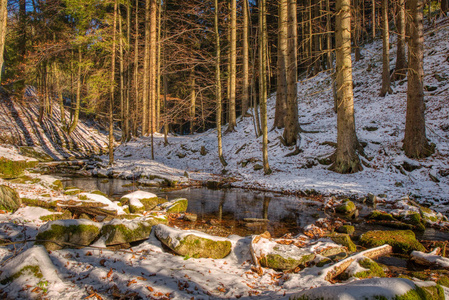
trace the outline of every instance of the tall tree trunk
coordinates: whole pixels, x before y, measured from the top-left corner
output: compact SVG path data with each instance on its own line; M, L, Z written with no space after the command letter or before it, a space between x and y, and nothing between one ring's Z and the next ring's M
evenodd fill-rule
M119 37L119 66L120 88L120 121L121 129L122 133L121 142L122 143L126 142L127 137L126 137L125 114L125 98L124 75L124 64L123 37L122 24L123 20L120 9L118 9Z
M423 79L424 75L423 66L424 41L423 20L423 0L409 0L411 21L409 27L410 31L410 37L408 41L408 54L409 62L408 81L406 121L404 143L404 151L407 156L413 158L422 158L431 155L434 151L434 147L430 146L427 140L425 122L425 109L423 85Z
M332 41L331 22L331 18L332 14L330 8L330 0L326 0L326 27L327 35L326 33L327 49L327 59L328 63L327 67L333 74L333 66L332 45Z
M391 94L392 92L390 78L389 52L390 43L389 42L389 35L388 12L388 0L382 0L382 28L383 50L383 62L382 83L382 87L380 93L380 97L384 97L387 93Z
M130 50L131 44L131 2L126 3L127 23L127 46L128 52L126 56L127 66L127 82L125 102L125 112L124 119L126 131L126 141L128 142L131 136L130 121L130 106L131 84L131 54Z
M268 157L268 140L267 117L267 80L266 76L267 68L267 46L266 33L267 29L266 22L266 0L259 0L259 67L259 96L261 108L261 122L263 139L262 148L263 160L263 164L264 172L266 175L272 172L269 166Z
M313 54L314 64L314 69L313 73L314 75L318 74L321 70L321 59L320 61L321 53L320 31L320 24L321 20L320 13L320 5L319 7L320 0L314 0L313 5L313 16L314 20L313 25L314 29L313 40L314 56Z
M236 0L231 0L231 18L230 53L230 86L229 109L229 122L227 130L229 132L235 131L236 123L236 56L237 58L236 49L236 43L237 45L236 36L237 29L236 20Z
M337 93L337 149L335 155L335 161L330 169L340 173L353 173L362 170L359 157L356 152L359 144L356 136L354 115L353 96L352 66L351 57L351 23L350 0L337 0L336 7L336 47Z
M397 5L398 12L397 19L397 29L398 33L397 42L397 56L395 69L393 77L393 81L404 79L406 76L407 71L406 48L405 46L406 42L406 29L405 6L405 0L398 0Z
M287 110L285 125L283 136L285 142L287 146L297 145L299 130L300 130L298 118L297 88L297 19L296 0L289 0L288 15L288 52L287 75Z
M150 31L150 122L151 144L151 156L154 161L154 133L156 130L155 124L156 114L156 90L157 60L157 47L158 49L157 40L157 25L158 27L157 18L157 11L158 9L157 0L151 0L151 4Z
M222 113L221 92L222 94L221 87L221 78L220 71L221 57L220 39L218 23L218 11L219 9L218 4L218 0L214 0L214 23L216 46L216 60L215 71L216 79L215 77L216 83L216 89L215 93L217 103L216 122L217 129L218 151L218 156L221 163L223 167L226 167L227 165L223 155L222 140L221 121Z
M113 124L114 120L113 119L114 97L115 87L115 72L116 50L116 38L117 16L118 0L115 0L114 5L113 26L112 30L113 30L112 36L113 36L112 44L111 63L110 91L109 114L109 135L108 139L109 145L109 165L112 165L114 161L114 145Z
M242 95L242 117L246 117L249 105L249 51L248 38L249 15L249 9L248 0L242 0L243 2L243 42L242 40L243 47L242 51L243 61L243 72Z
M272 125L276 128L283 128L285 125L285 118L287 106L287 87L288 45L287 47L288 42L287 38L288 34L288 0L279 0L278 38L278 43L277 74L277 84L276 103L274 125Z
M58 71L56 62L54 62L53 65L55 81L56 88L56 92L58 96L60 112L60 120L62 124L64 129L66 128L65 109L64 106L64 102L62 90L60 83L60 77L62 76L61 72Z
M376 36L376 0L372 0L372 39L374 40Z
M194 132L195 117L196 111L195 109L196 103L195 76L195 70L194 66L191 70L190 79L191 88L190 103L190 134L193 134Z
M142 99L142 135L147 135L149 126L148 125L149 117L148 113L149 95L149 80L150 82L149 73L150 39L150 0L146 0L145 7L145 35L144 58L143 78L142 85L143 90Z
M155 117L155 131L159 131L160 127L160 123L161 101L160 97L161 93L161 49L162 45L161 38L161 34L162 26L161 28L162 10L162 2L163 1L159 0L158 1L157 5L159 10L158 12L157 41L157 70L156 79L157 77L156 97L155 102L156 100L156 105L155 110L156 108Z
M135 37L134 50L134 86L135 90L134 109L133 127L133 131L134 137L138 135L138 124L140 108L139 81L139 43L138 45L139 37L139 16L138 12L139 4L139 0L136 0L135 6L135 32L134 39Z
M1 83L3 70L4 56L4 52L5 42L7 27L7 13L8 15L7 6L7 0L1 0L0 3L0 85Z
M445 13L449 12L449 0L441 0L441 10Z
M360 41L360 33L361 29L360 22L360 5L359 0L354 0L354 39L355 57L355 61L359 61L361 58L361 50L359 45Z
M82 55L81 50L81 46L79 46L78 51L78 73L77 77L78 77L77 81L76 98L76 103L74 111L74 113L71 125L69 126L68 133L71 134L76 128L78 123L80 110L81 98L81 85L82 81L81 70Z

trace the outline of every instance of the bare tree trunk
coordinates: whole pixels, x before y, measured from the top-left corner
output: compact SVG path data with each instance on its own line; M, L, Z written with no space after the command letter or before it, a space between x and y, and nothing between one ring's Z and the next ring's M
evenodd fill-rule
M78 76L76 94L76 104L75 108L72 122L70 126L69 125L68 133L71 134L76 128L78 123L80 110L81 98L81 85L82 81L81 72L81 65L82 59L81 46L79 46L78 51Z
M429 144L426 136L425 117L425 109L423 85L423 79L424 75L423 66L424 42L423 19L423 9L424 5L423 0L409 0L411 20L410 23L410 37L408 47L409 66L408 77L407 104L406 121L404 143L404 151L407 156L413 158L421 158L429 156L434 152L434 147Z
M266 33L267 29L266 22L266 0L259 0L259 67L259 94L261 109L261 122L263 139L263 143L262 148L264 173L267 175L272 172L269 166L268 157L268 140L267 117L267 81L266 77L267 65L267 46Z
M130 140L131 135L130 122L130 105L131 83L131 68L130 70L131 62L130 48L131 46L131 4L129 1L126 5L127 21L127 46L128 52L126 57L127 65L127 82L125 102L125 110L124 119L126 131L126 143Z
M162 45L161 40L161 32L162 26L161 28L162 10L162 1L158 0L158 6L159 10L158 15L158 20L157 43L157 71L156 78L157 76L156 101L156 105L155 110L156 108L155 119L155 130L159 132L160 126L161 101L160 97L161 93L161 49Z
M287 111L283 136L286 145L290 146L297 145L298 139L298 135L300 130L298 118L297 88L297 27L296 0L289 0L288 15L288 53L287 76Z
M156 86L157 64L157 25L158 27L157 18L157 12L158 8L157 4L157 0L151 0L151 4L150 31L150 122L151 144L151 156L154 161L154 134L155 130L156 108Z
M135 12L135 32L134 39L135 37L134 50L134 81L135 93L134 106L134 110L133 130L134 136L138 136L138 122L140 109L139 84L139 47L138 43L139 37L139 23L138 16L139 0L136 0L135 7L136 5ZM143 134L143 129L142 132Z
M223 153L222 140L221 121L222 109L221 92L222 94L221 87L221 78L220 71L221 57L220 38L218 24L218 11L219 9L218 4L218 0L214 0L214 24L216 44L216 64L215 68L216 82L216 98L217 104L216 121L217 129L218 151L218 156L221 163L223 167L227 167L227 163L224 158Z
M124 61L123 54L124 56L123 45L123 38L122 25L123 19L121 15L121 11L119 8L118 12L119 34L119 69L120 75L119 73L120 81L120 124L122 133L121 142L123 144L126 140L126 133L125 120L124 122L125 116L124 118L125 112L125 97L124 92L125 94L124 83Z
M441 0L441 8L442 12L446 13L449 12L449 0Z
M273 127L278 128L283 128L285 125L285 118L287 107L287 72L288 60L287 62L288 54L288 42L287 38L288 32L288 0L280 0L278 6L279 6L278 35L278 48L277 71L277 84L276 103L274 124Z
M190 81L191 79L191 83L190 108L190 134L193 134L194 132L195 116L196 112L195 108L196 104L196 99L195 80L195 70L194 66L191 70Z
M331 23L331 15L330 4L330 0L326 0L326 25L327 35L326 33L327 49L328 69L330 69L332 73L333 71L333 66L332 47L332 42Z
M361 32L360 23L360 5L359 0L354 0L354 39L355 57L355 61L359 61L361 58L361 52L359 44L360 42L360 30Z
M382 0L382 28L383 50L383 62L382 83L382 87L380 93L380 97L384 97L387 93L391 94L392 92L390 78L389 52L389 46L390 48L389 39L389 35L388 12L388 0Z
M248 0L242 0L243 4L243 40L242 44L243 44L242 54L243 58L243 73L242 96L242 117L246 117L249 105L249 52L248 39L249 13L249 9Z
M397 57L395 69L393 77L393 81L404 79L406 76L407 72L406 47L405 49L406 39L406 29L405 6L405 0L398 0L397 5L398 12L397 21L397 28L398 32L397 43Z
M150 38L150 0L146 0L145 5L145 35L144 58L144 62L142 88L143 88L142 101L142 135L147 135L149 126L148 127L149 119L148 111L149 99L149 84L150 80L149 75Z
M353 173L362 170L359 157L356 152L358 144L355 128L353 97L352 64L351 59L351 13L350 0L337 0L336 7L336 45L337 95L337 149L335 155L335 161L330 169L339 173Z
M1 0L0 3L0 85L1 83L3 70L4 56L4 52L5 42L7 27L7 13L8 15L7 6L7 0Z
M53 65L55 80L56 88L56 92L58 95L59 104L60 110L60 120L64 129L66 126L65 112L64 103L62 89L60 83L60 79L61 73L59 72L58 71L56 62L54 62Z
M110 89L109 115L109 139L108 137L109 143L109 165L112 165L114 161L114 145L113 124L114 120L113 119L114 97L115 87L115 72L116 50L116 36L117 18L117 14L118 0L115 0L114 5L113 33L111 65Z
M236 34L237 30L236 21L236 0L231 0L231 17L230 54L230 85L229 108L229 122L227 132L235 131L236 123L236 56L237 58L236 51Z
M374 40L376 36L376 0L372 0L372 39Z

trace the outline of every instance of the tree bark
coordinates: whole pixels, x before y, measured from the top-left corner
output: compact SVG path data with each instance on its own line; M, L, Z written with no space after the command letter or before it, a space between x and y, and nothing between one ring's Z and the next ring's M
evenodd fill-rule
M146 0L145 5L145 36L144 55L144 59L142 87L143 88L142 99L142 135L147 135L149 126L148 127L149 121L148 109L149 101L149 84L150 80L149 75L150 38L150 0Z
M82 81L81 72L81 65L82 59L81 46L79 46L78 51L78 76L76 94L76 103L72 122L68 130L68 133L71 134L76 128L78 123L80 110L81 98L81 85Z
M278 38L278 48L277 71L277 84L276 103L274 125L275 128L283 128L285 124L285 118L287 107L287 87L288 43L287 36L288 38L288 0L279 0Z
M268 157L268 140L267 117L267 81L266 77L267 65L267 43L266 36L267 38L266 13L266 0L259 0L259 94L261 109L261 121L263 140L262 151L263 157L263 161L264 173L267 175L272 172L269 166Z
M236 123L236 55L236 34L237 30L236 21L236 0L231 0L231 17L230 53L230 85L229 108L229 122L227 132L235 131Z
M410 35L408 47L409 68L408 75L407 104L406 121L404 143L404 150L407 157L414 158L421 158L429 156L434 152L434 147L430 146L427 140L425 122L425 109L423 85L423 79L424 75L423 66L424 42L423 19L423 0L409 0L411 17L410 28Z
M195 76L195 69L194 66L191 70L190 80L191 84L190 107L190 134L193 134L194 132L195 117L196 111L196 103Z
M390 78L389 52L389 35L388 12L388 0L382 0L382 28L383 50L383 62L382 83L382 87L380 93L380 97L384 97L387 93L391 94L392 92Z
M59 72L58 71L56 62L53 63L54 74L55 78L56 92L58 96L60 112L60 120L64 129L66 126L65 112L64 103L62 89L60 83L60 79L61 73Z
M124 143L126 140L125 113L125 104L124 73L124 63L123 38L122 25L123 19L121 14L121 10L119 8L118 12L119 38L119 66L120 88L120 122L122 134L121 143Z
M0 85L1 83L3 71L4 55L4 53L5 42L7 27L7 13L8 15L7 6L7 0L1 0L0 3Z
M289 0L288 5L288 47L287 80L287 111L283 136L285 142L287 146L297 145L298 139L298 135L300 130L298 118L297 88L297 21L296 0Z
M157 18L157 11L158 9L157 0L151 0L151 4L150 29L150 111L150 123L151 145L151 156L154 161L154 133L156 130L155 122L156 116L156 90L157 60L157 47L158 49L157 40L157 25L158 27Z
M116 50L116 36L117 18L117 14L118 0L115 0L114 5L114 9L112 34L113 38L112 42L111 65L110 90L109 113L109 134L108 138L109 158L109 165L112 165L114 161L114 146L113 125L113 121L114 123L113 116L114 101L115 83L115 72Z
M243 4L243 45L242 53L243 59L243 72L242 95L242 117L246 117L249 106L249 48L248 41L249 11L248 0L242 0Z
M337 94L337 149L335 155L335 161L330 169L339 173L353 173L362 170L359 157L356 152L359 144L356 136L354 115L353 96L352 64L351 59L351 23L350 0L337 0L336 7L336 50Z
M374 40L376 36L376 0L372 0L372 39Z
M139 43L138 45L139 37L139 8L139 0L136 0L135 6L135 31L134 40L135 38L134 47L134 85L135 93L134 106L133 131L134 136L138 136L138 123L140 108L139 82Z
M397 29L398 33L397 42L397 56L395 69L393 77L393 81L404 79L406 76L407 72L406 47L405 48L406 40L406 29L405 6L405 0L398 0L397 5L398 14L397 19Z
M218 151L218 156L221 163L223 167L226 167L227 165L223 155L221 123L222 111L222 102L221 95L222 91L221 84L221 76L220 72L221 56L220 39L218 21L218 11L219 9L218 4L218 0L214 0L214 23L216 46L216 50L215 73L216 79L215 77L216 89L215 94L217 103L216 122L217 129Z

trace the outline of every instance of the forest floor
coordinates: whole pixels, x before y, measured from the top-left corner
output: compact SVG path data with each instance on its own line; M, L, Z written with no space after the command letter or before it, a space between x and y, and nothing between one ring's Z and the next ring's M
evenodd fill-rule
M169 145L165 146L163 135L154 135L154 148L155 160L151 161L151 137L135 139L116 148L114 165L99 172L112 172L117 176L125 178L138 177L145 174L163 175L165 167L171 169L167 173L176 174L178 179L185 181L184 170L188 171L190 179L207 180L210 174L224 175L232 180L232 186L298 194L310 194L339 195L363 197L370 193L392 200L408 195L441 211L446 211L449 198L449 97L449 46L447 21L442 18L436 26L427 29L425 37L424 72L427 138L437 146L432 157L416 160L406 158L402 149L405 125L407 81L403 80L392 83L393 93L380 98L382 63L382 42L379 38L373 43L365 45L361 50L363 59L353 64L354 99L356 131L360 142L365 145L366 158L361 157L364 167L363 171L354 174L342 175L328 170L328 166L319 163L334 153L337 135L337 124L329 72L323 72L312 78L302 78L298 84L299 114L302 129L300 145L301 153L288 157L295 148L283 146L280 140L283 130L273 129L268 132L268 156L272 174L264 176L264 171L258 168L262 163L262 137L256 137L252 117L239 118L235 132L225 133L223 137L223 152L228 165L225 169L218 160L216 130L212 129L203 133L185 136L168 135ZM268 99L268 129L273 127L275 103L275 94ZM392 39L390 69L395 67L396 45ZM207 154L201 155L201 147L205 148ZM108 161L105 155L102 160Z
M310 79L302 79L298 84L300 121L304 130L318 132L301 134L301 153L295 156L285 157L295 149L282 146L278 138L283 131L275 129L269 132L269 159L273 174L263 176L263 170L255 170L256 164L261 164L261 138L255 138L252 117L239 118L236 132L224 134L224 155L229 165L224 169L217 158L215 130L191 136L169 136L169 145L163 146L163 136L155 135L155 161L150 160L150 138L140 138L118 147L115 152L116 162L111 168L95 170L128 178L144 174L154 174L180 181L218 179L224 175L234 179L233 186L293 193L321 193L327 195L353 195L363 198L367 193L384 194L381 198L391 203L408 194L421 202L431 204L433 209L446 212L449 199L449 97L449 27L441 26L427 32L425 51L426 119L429 139L437 145L435 154L423 160L411 160L405 157L401 149L404 133L407 81L393 83L394 93L383 98L378 97L381 84L381 41L377 40L362 49L363 60L354 63L354 72L356 128L360 141L366 143L365 152L370 159L364 159L365 169L357 174L343 175L332 172L318 162L336 151L332 145L336 140L336 117L333 111L333 101L330 74L322 73ZM174 255L166 250L152 232L148 240L129 249L120 251L90 248L47 251L31 242L0 247L0 294L7 299L47 298L52 299L142 299L209 299L232 298L248 299L254 296L264 299L282 299L316 287L338 286L340 282L330 282L323 277L326 267L315 266L292 272L278 272L264 267L262 275L254 272L250 247L252 237L229 236L233 249L225 259L193 258ZM0 238L16 241L34 239L39 229L46 223L39 217L56 213L39 207L23 206L14 213L0 214ZM414 289L407 280L394 278L374 279L366 281L348 280L339 291L356 299L371 295L388 297ZM70 201L77 197L50 188L56 177L27 173L29 183L14 183L0 179L0 183L16 188L20 196L50 201ZM7 111L1 115L3 128L30 118L34 121L19 127L42 132L33 125L37 117L20 111L15 104L2 104L2 109L17 109L21 121L6 118L15 117ZM86 143L85 150L92 146L87 133L96 131L82 126L79 133L79 144ZM269 98L269 128L273 123L275 96ZM105 136L97 133L94 137L99 149L106 145ZM46 132L36 145L44 146L53 143ZM336 293L338 289L321 291L317 288L314 298ZM15 150L1 148L0 156L17 157ZM76 155L54 148L55 156L59 158ZM393 45L391 67L394 66L395 47ZM199 153L203 145L208 153L203 156ZM13 282L2 281L14 274ZM449 289L443 288L447 298ZM102 161L107 162L107 157L101 156ZM327 204L334 200L326 197ZM324 241L314 240L315 245Z

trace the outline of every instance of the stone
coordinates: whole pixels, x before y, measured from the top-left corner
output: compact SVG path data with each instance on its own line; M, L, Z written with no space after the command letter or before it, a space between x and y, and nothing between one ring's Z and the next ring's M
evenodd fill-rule
M339 227L335 230L339 233L344 233L350 235L352 235L355 231L355 230L354 226L350 225L343 225Z
M124 244L147 239L151 233L153 226L159 224L166 224L168 220L164 217L139 217L141 218L127 219L114 219L102 227L100 235L100 240L103 240L107 246L120 244Z
M154 227L156 237L165 245L175 252L177 254L183 256L195 258L209 258L220 259L226 257L231 252L232 246L231 242L227 238L212 236L198 231L190 230L182 230L173 228L161 224Z
M165 209L167 213L181 213L186 212L188 205L188 200L185 198L178 198L165 203L164 203L160 205L162 209Z
M357 209L354 203L348 199L345 199L342 204L338 205L336 208L336 212L342 214L346 215L350 215L354 213Z
M359 242L361 245L368 248L380 246L386 244L388 244L393 247L393 251L396 253L408 254L415 250L425 252L425 248L420 242L416 240L415 234L410 230L383 231L375 230L377 231L369 231L361 235Z
M378 210L374 210L369 214L367 218L370 219L375 220L396 221L392 214L382 211Z
M328 235L328 237L334 242L341 245L345 246L348 250L350 252L355 252L356 250L356 246L351 239L348 234L338 233L333 233Z
M369 207L376 208L378 200L377 197L373 194L372 193L368 193L367 198L366 196L365 202Z
M70 219L68 220L61 220L51 221L47 223L40 228L36 237L37 240L48 240L48 241L36 242L36 244L41 244L48 250L58 250L64 248L75 248L90 245L100 233L101 224L93 221L82 219ZM77 245L66 245L62 243L71 243ZM57 244L58 242L62 242L61 244ZM54 241L55 243L49 241Z
M262 170L263 168L263 166L259 164L255 164L253 168L255 171Z
M22 203L21 199L18 194L14 189L9 187L5 185L0 185L0 210L5 210L10 212L14 212L19 208Z
M197 220L197 214L187 213L185 215L184 213L183 219L186 221L192 222L196 222Z

